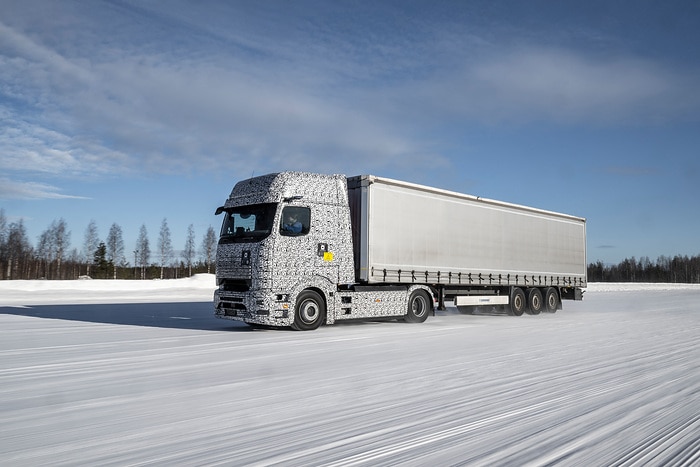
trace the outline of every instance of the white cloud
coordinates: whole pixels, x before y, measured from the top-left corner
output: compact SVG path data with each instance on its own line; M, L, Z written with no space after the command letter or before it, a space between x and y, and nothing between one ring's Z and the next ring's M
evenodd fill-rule
M688 112L697 112L700 108L700 102L693 91L700 82L697 76L677 74L655 62L627 57L607 58L592 58L572 50L535 47L528 47L494 53L488 58L475 59L449 78L436 78L435 83L416 93L425 101L433 102L436 112L447 111L473 119L490 122L502 120L521 121L538 120L613 125L648 124L667 119L684 118Z
M0 23L0 53L0 91L20 103L7 110L0 135L1 167L10 170L40 171L73 175L85 173L126 173L133 170L167 172L263 169L270 166L316 169L325 164L339 170L355 166L378 167L403 164L450 165L440 154L440 137L422 130L457 124L542 120L550 122L612 124L647 123L700 109L695 91L698 80L675 74L656 63L627 57L592 58L573 50L531 46L515 48L500 47L453 25L448 35L439 32L437 25L416 21L404 23L404 30L390 37L366 27L345 38L320 16L311 16L308 24L279 22L282 31L274 29L281 17L262 6L266 17L249 26L226 7L215 18L195 12L143 12L111 5L108 12L123 29L103 31L87 17L59 31L27 33ZM133 25L131 14L150 22L148 30ZM55 40L67 30L78 31L57 46Z

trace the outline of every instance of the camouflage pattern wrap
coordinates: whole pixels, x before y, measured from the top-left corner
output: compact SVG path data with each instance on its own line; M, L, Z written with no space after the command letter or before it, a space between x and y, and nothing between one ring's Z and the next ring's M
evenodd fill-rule
M344 319L401 316L406 313L406 303L412 288L405 286L396 290L376 289L365 291L354 291L355 277L351 224L346 179L343 175L325 175L300 172L285 172L256 177L236 183L222 210L264 203L276 204L271 234L258 242L225 243L220 241L217 249L216 270L218 288L215 292L214 303L217 317L270 326L289 326L293 324L297 297L302 291L311 289L320 294L326 305L326 325ZM304 207L310 210L310 229L307 235L287 236L281 231L283 209L288 206Z

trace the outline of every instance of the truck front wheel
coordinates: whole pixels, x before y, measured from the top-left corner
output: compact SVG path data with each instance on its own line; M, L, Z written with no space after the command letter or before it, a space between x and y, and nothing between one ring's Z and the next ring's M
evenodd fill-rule
M430 302L430 298L426 291L422 290L415 290L411 295L408 302L407 313L404 319L406 322L417 323L421 323L426 320L431 309Z
M310 290L305 290L299 294L296 301L293 329L301 331L315 330L322 324L326 312L325 304L322 298L317 292Z

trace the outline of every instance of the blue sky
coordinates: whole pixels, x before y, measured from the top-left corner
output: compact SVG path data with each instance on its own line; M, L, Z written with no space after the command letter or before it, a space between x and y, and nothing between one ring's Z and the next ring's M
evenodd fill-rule
M73 246L81 250L87 225L94 218L104 240L113 222L122 226L128 260L142 224L146 225L154 251L163 217L168 221L175 249L183 249L188 225L194 224L197 246L210 224L218 233L220 218L212 215L238 179L285 170L378 175L586 217L589 262L617 263L625 258L700 253L700 2L604 1L333 1L89 1L0 0L0 207L11 222L23 219L32 243L58 217L67 220Z

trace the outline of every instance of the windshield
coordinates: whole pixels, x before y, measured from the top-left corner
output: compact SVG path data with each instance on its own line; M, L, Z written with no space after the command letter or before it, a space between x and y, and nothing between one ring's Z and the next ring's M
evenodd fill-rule
M224 243L247 242L252 242L259 241L267 237L271 233L276 209L276 203L261 204L231 207L226 209L221 231L220 242Z

